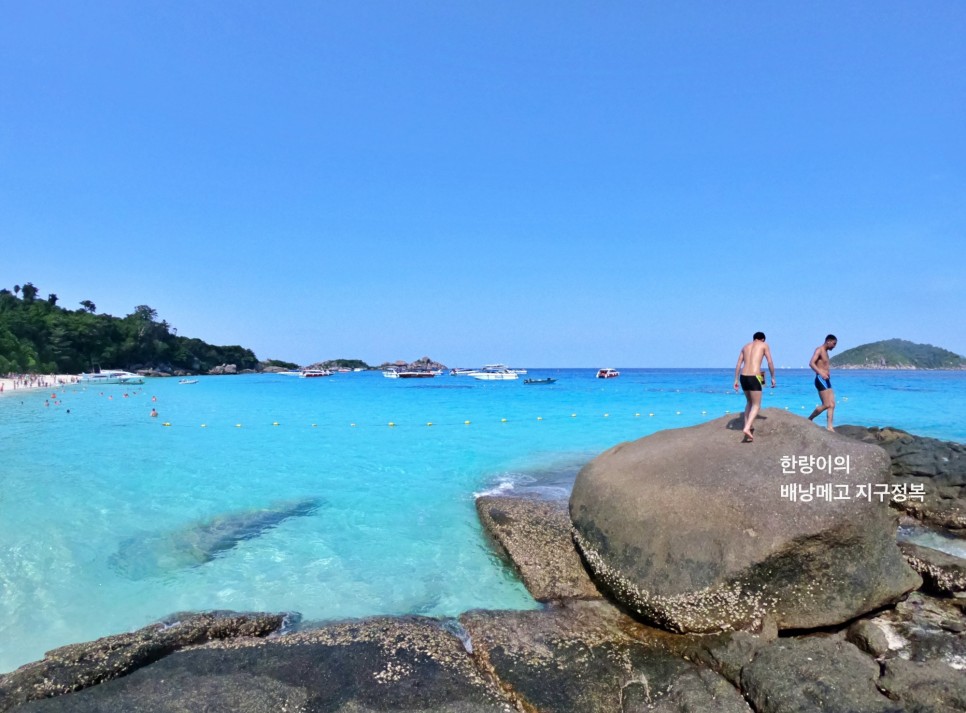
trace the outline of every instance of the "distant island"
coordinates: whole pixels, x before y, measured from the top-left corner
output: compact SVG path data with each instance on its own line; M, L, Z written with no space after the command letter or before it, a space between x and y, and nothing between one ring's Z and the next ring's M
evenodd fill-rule
M843 369L908 369L957 370L966 369L966 358L948 350L926 344L919 344L900 339L890 339L862 345L845 351L831 358L832 367Z

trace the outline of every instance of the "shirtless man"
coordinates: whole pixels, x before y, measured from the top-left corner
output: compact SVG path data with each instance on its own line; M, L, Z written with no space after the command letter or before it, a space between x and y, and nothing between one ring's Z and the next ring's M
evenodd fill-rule
M743 442L753 441L753 423L759 412L762 397L763 373L760 366L764 357L767 361L771 379L771 388L775 387L775 372L769 346L765 342L765 334L757 331L753 336L753 340L744 346L739 355L735 371L734 388L737 392L740 384L746 398L746 406L744 412Z
M828 352L836 347L837 341L835 335L829 334L822 345L816 348L810 361L809 365L816 374L814 383L821 400L821 405L817 407L808 418L812 420L824 411L827 411L827 427L828 431L834 431L833 422L835 403L834 393L830 379L830 360Z

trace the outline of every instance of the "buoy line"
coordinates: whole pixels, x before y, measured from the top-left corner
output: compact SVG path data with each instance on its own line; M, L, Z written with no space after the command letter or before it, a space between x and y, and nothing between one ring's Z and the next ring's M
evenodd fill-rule
M364 422L360 421L320 423L316 422L294 422L279 420L252 423L236 422L230 425L237 429L258 429L262 427L274 429L296 428L329 429L342 427L367 429L424 428L447 428L495 425L516 425L526 423L549 423L553 424L572 423L590 418L619 423L625 419L660 418L698 417L699 422L718 417L715 413L706 409L691 411L683 411L678 408L664 411L652 411L640 410L623 414L612 411L602 411L589 414L572 412L565 414L546 416L541 414L516 417L504 417L475 418L456 421L439 421L431 419L407 421ZM209 429L219 425L205 422L195 425L165 421L158 425L170 428L174 427L181 428L187 427ZM726 409L718 415L741 415L743 409ZM792 411L793 407L787 405L780 407L787 411ZM812 407L801 405L797 410L805 410Z

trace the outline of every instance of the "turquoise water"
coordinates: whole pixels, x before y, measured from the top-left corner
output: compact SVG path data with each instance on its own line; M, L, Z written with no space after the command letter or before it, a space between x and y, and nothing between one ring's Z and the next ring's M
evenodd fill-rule
M555 385L476 381L468 377L389 381L377 373L349 373L314 380L272 375L201 377L196 385L180 385L176 379L151 379L143 386L68 387L57 392L21 392L0 396L0 671L8 671L57 646L137 628L180 610L219 609L300 612L305 622L378 614L417 613L448 617L472 608L531 608L537 604L485 546L474 509L475 494L526 489L564 496L579 466L610 445L668 428L691 425L743 408L744 398L731 390L732 370L624 370L620 379L596 380L593 370L531 370L529 377L557 377ZM851 372L835 372L838 424L891 425L924 435L966 442L966 372ZM809 371L781 370L778 390L766 390L763 403L807 415L818 401Z

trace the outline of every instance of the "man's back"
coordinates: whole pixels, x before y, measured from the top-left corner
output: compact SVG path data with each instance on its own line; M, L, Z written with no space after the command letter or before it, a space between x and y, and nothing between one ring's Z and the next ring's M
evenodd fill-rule
M761 364L767 347L766 342L759 340L755 340L745 345L742 349L743 363L743 367L741 371L742 375L758 375L761 370Z

